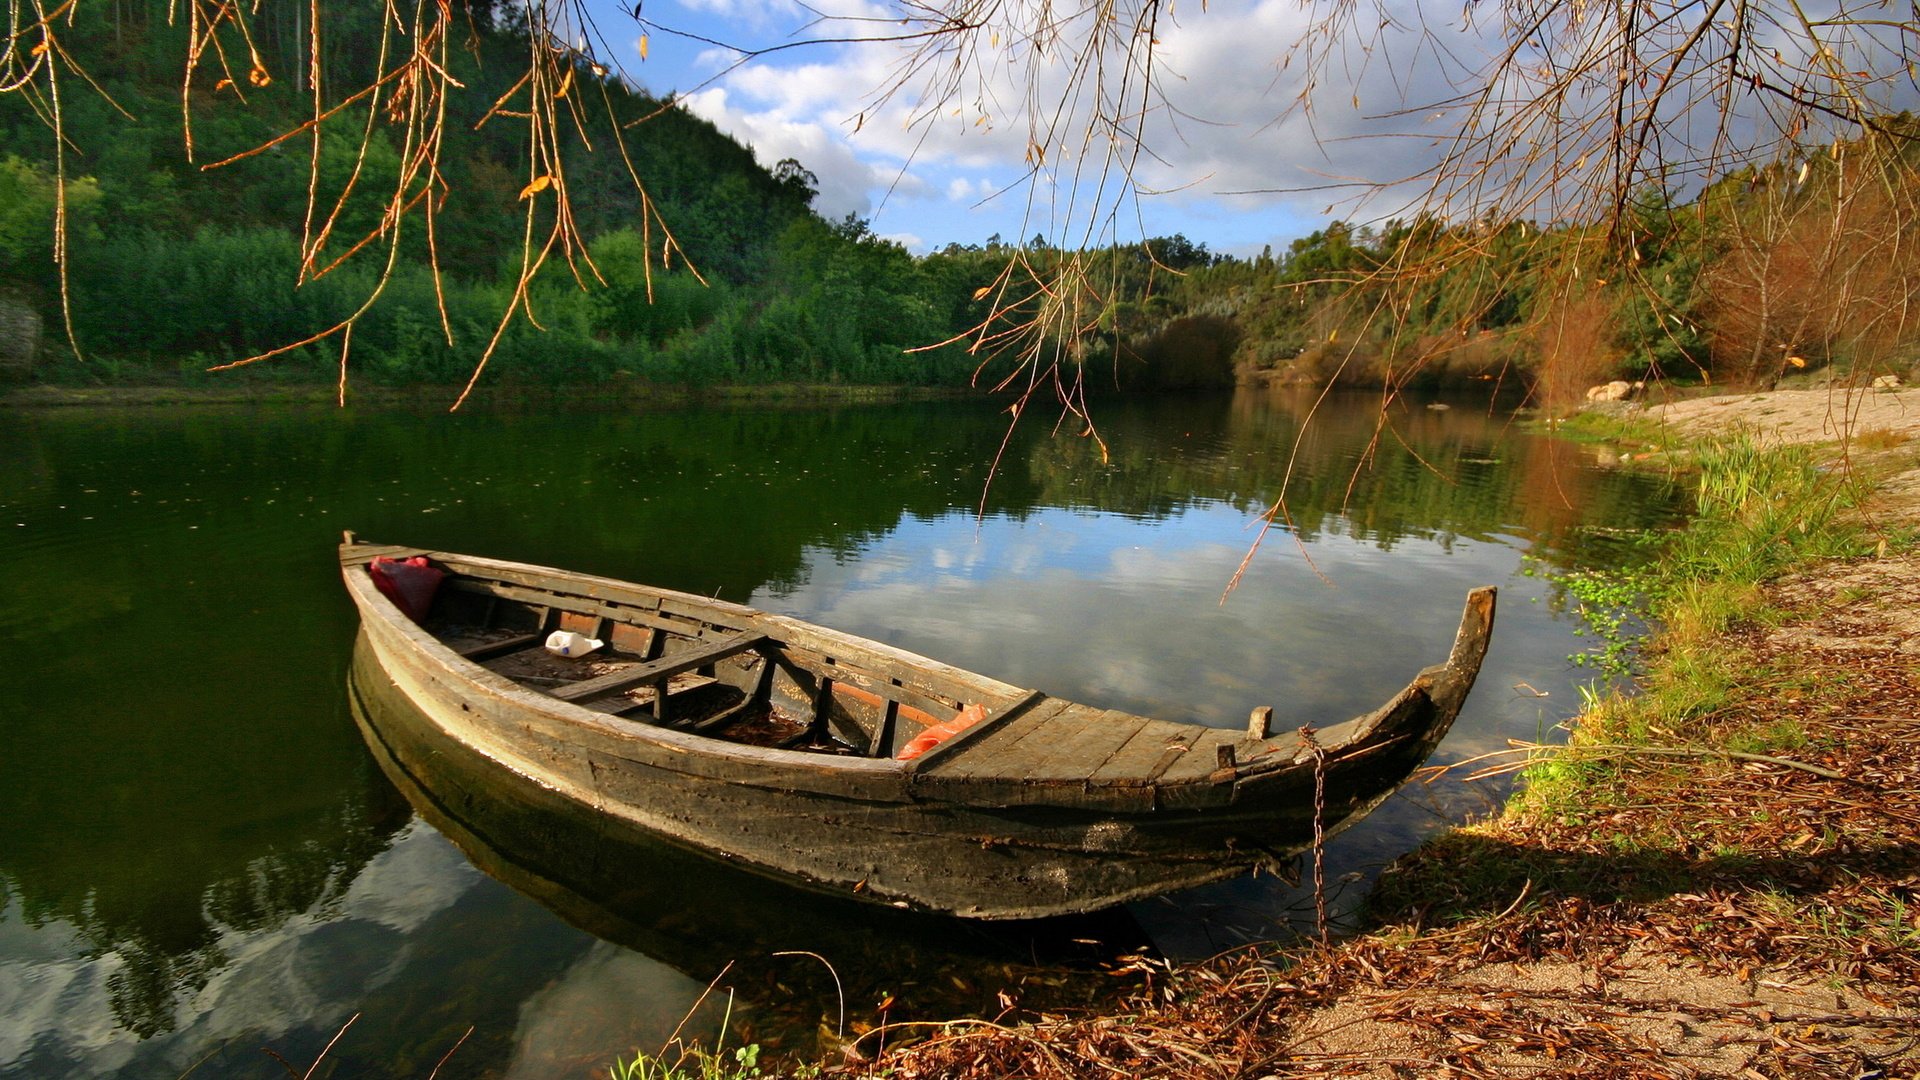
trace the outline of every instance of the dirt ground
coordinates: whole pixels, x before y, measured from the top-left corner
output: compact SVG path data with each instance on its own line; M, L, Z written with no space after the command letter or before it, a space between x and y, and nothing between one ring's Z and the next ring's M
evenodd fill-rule
M1868 390L1836 387L1823 389L1781 390L1759 393L1692 398L1665 403L1649 402L1647 412L1684 434L1700 434L1717 429L1744 427L1760 433L1768 441L1791 443L1819 443L1850 438L1871 441L1880 433L1903 434L1910 438L1920 436L1920 389Z
M1019 1027L971 1026L890 1056L879 1064L894 1077L1100 1076L1243 1077L1920 1077L1920 555L1882 554L1821 565L1768 587L1780 622L1731 635L1753 660L1755 685L1703 720L1725 747L1743 733L1796 732L1796 740L1762 754L1641 756L1619 762L1605 805L1502 818L1454 832L1387 873L1374 898L1381 929L1330 947L1283 956L1248 953L1166 975L1129 1015L1053 1019ZM1742 425L1774 441L1832 444L1832 460L1885 478L1869 519L1891 537L1920 527L1920 390L1856 393L1802 389L1643 406L1685 434Z

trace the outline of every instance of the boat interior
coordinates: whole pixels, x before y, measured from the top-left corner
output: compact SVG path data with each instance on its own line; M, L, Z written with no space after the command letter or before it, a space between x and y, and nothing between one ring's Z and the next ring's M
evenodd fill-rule
M422 626L458 654L522 685L599 712L749 745L840 755L892 757L916 736L964 713L968 702L879 665L865 665L774 639L752 627L717 621L715 614L662 596L640 605L572 595L454 573L440 586ZM604 646L577 658L549 653L544 642L557 629L601 640Z

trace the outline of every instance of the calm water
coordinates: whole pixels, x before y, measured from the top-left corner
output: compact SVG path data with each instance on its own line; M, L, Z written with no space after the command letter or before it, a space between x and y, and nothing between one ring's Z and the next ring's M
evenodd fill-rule
M354 624L332 557L340 532L587 570L770 607L1090 704L1231 727L1265 703L1285 722L1338 720L1373 706L1445 651L1469 586L1502 585L1500 624L1480 684L1439 758L1452 761L1541 735L1575 711L1579 639L1528 567L1610 561L1614 530L1666 520L1673 498L1657 481L1596 469L1579 448L1523 434L1482 406L1396 410L1381 431L1373 398L1332 401L1298 438L1308 398L1247 395L1102 406L1107 463L1092 440L1034 425L1015 434L979 517L975 514L1007 417L970 404L794 410L534 413L211 408L0 413L0 639L6 654L0 781L0 1076L286 1076L266 1047L304 1071L356 1014L315 1075L425 1074L458 1043L439 1076L586 1076L633 1047L657 1048L677 1026L804 1051L842 1023L833 976L845 987L846 1030L902 1016L996 1014L1002 991L1025 1005L1071 1002L1116 979L1075 975L1094 957L1148 944L1174 957L1197 957L1311 917L1311 900L1270 876L1196 890L1088 923L988 931L955 921L881 917L722 872L678 853L632 844L591 880L555 880L542 861L579 823L520 829L421 817L385 777L356 732L348 691ZM1404 793L1335 843L1329 857L1345 911L1372 871L1437 826L1497 803L1499 788L1446 782ZM1293 527L1271 533L1237 592L1219 601L1255 534L1249 523L1287 481Z

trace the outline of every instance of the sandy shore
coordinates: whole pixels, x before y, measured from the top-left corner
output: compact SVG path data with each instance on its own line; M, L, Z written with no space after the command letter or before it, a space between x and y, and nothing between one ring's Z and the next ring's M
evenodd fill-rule
M1882 434L1920 436L1920 389L1862 390L1839 387L1827 389L1790 390L1685 399L1668 403L1648 403L1647 412L1686 436L1741 427L1753 430L1768 441L1782 443L1814 443L1865 438L1871 440Z

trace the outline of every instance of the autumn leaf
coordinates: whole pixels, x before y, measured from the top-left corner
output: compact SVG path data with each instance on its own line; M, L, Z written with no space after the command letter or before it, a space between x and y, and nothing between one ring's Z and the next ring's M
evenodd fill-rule
M254 87L265 87L271 84L272 80L271 76L262 64L256 63L249 72L248 80Z
M573 85L574 77L574 72L570 67L566 72L556 93L556 98L565 98Z
M649 56L650 45L649 36L643 34L639 40L638 46L641 58L644 62Z
M981 287L974 292L972 298L975 302L988 296L992 291L993 287L990 285Z
M550 174L543 174L532 181L522 189L519 195L519 199L524 200L545 190L551 186L552 178Z

